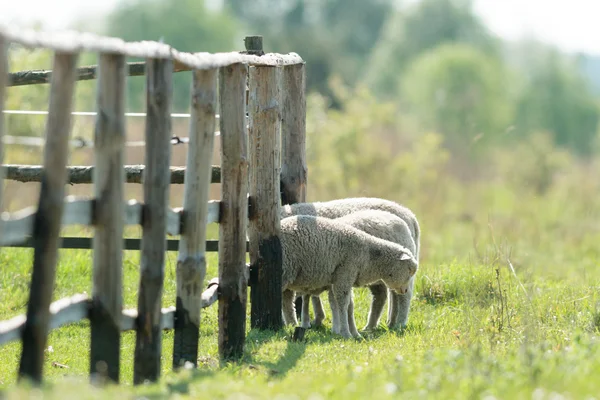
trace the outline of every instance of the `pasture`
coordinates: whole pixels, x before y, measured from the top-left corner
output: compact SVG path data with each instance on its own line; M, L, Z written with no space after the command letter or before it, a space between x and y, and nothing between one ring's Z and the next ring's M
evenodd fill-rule
M124 332L122 346L122 385L100 390L88 385L90 329L87 322L63 327L50 333L44 368L46 382L42 389L45 398L99 398L118 396L157 398L175 397L246 398L490 398L595 398L600 386L594 377L600 373L599 312L598 228L590 222L597 220L596 203L574 189L568 198L561 189L542 196L523 193L518 197L507 189L489 184L469 191L471 200L457 196L451 207L431 209L431 213L416 212L421 219L423 256L407 330L403 332L387 331L384 326L360 340L345 340L330 333L331 320L327 317L324 330L308 330L305 342L291 343L292 328L275 333L249 330L243 362L219 366L217 344L217 306L202 310L198 370L171 372L172 331L163 332L162 381L158 384L134 387L132 381L135 332ZM0 271L0 318L5 319L25 312L32 255L31 250L3 248L0 255L3 267ZM61 250L54 299L91 290L91 251ZM27 389L15 386L20 344L11 343L1 348L0 383L5 398L20 398ZM135 307L139 274L139 252L126 252L124 266L124 307ZM167 253L163 307L174 305L176 253ZM370 293L365 289L355 289L356 321L361 328L366 322ZM216 253L209 253L207 279L217 275ZM473 212L472 217L451 218L448 208ZM207 239L215 239L218 231L215 224L210 224ZM327 296L322 296L329 317ZM476 212L490 207L494 213Z

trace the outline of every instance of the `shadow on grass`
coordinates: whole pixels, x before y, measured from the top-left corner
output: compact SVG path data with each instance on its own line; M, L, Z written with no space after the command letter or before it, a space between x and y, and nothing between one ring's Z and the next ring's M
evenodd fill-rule
M249 364L251 368L258 366L267 370L268 375L273 378L280 379L286 376L289 371L295 367L297 363L305 353L307 345L314 343L322 344L330 342L335 339L326 329L308 329L303 340L297 341L292 341L293 328L287 327L279 331L261 331L254 329L249 332L246 339L247 344L243 362ZM260 348L268 343L285 339L286 345L284 352L274 361L267 361L259 359L255 356Z

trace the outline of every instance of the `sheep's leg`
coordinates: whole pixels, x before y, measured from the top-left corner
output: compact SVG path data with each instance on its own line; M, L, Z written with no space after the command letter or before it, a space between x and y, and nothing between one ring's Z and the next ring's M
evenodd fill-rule
M414 275L410 280L408 286L408 291L404 294L399 294L392 292L390 303L394 306L391 313L389 320L388 325L391 329L396 329L400 327L404 328L407 326L407 322L409 313L410 305L413 293L414 285Z
M337 285L334 285L332 288L337 305L336 307L339 315L339 334L345 338L349 338L352 337L349 327L349 322L348 313L350 302L350 298L352 289L350 286L349 288Z
M353 337L360 338L361 336L356 327L356 325L354 315L354 308L353 293L351 292L350 300L348 308L348 314L349 330Z
M315 295L316 296L311 296L312 306L313 304L313 310L315 317L314 321L312 321L312 325L315 327L321 327L325 318L325 311L323 305L319 296Z
M337 301L335 298L332 287L331 289L330 287L328 291L328 296L331 309L332 313L332 332L335 334L339 334L340 330L340 326L339 309Z
M296 326L298 323L296 315L294 302L296 297L294 291L287 289L282 292L282 312L285 325L292 325Z
M308 294L303 294L302 297L302 301L301 322L301 327L307 329L311 327L310 318L310 308L309 301L311 296Z
M371 330L376 329L379 324L380 318L383 312L384 307L387 299L387 286L383 283L375 283L375 284L368 286L372 294L372 300L368 316L368 320L367 324L362 330Z

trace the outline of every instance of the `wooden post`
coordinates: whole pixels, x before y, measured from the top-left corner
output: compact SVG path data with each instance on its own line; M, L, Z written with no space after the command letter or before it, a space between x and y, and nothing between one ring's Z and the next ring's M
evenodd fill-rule
M124 214L124 184L125 178L124 169L125 117L126 65L124 56L116 54L101 54L99 58L97 93L97 113L94 137L96 164L94 171L95 206L93 222L95 227L95 235L93 241L93 271L92 308L90 315L91 335L90 373L92 377L99 375L118 383L120 367L120 323L122 311L122 277Z
M246 111L245 94L247 78L247 67L242 64L234 64L220 69L219 81L220 117L220 131L222 158L222 194L219 233L219 335L218 343L221 360L235 360L242 358L245 342L247 291L246 243L246 229L248 210L247 190L248 184L247 135L245 115Z
M209 193L212 170L212 161L215 131L215 119L217 88L217 69L193 71L193 76L191 113L187 159L185 176L183 233L180 240L177 267L177 291L173 359L174 370L187 362L197 365L199 331L203 284L206 272L205 248Z
M42 180L37 213L35 218L33 235L34 257L29 299L27 307L27 317L22 336L23 346L20 362L19 376L29 378L36 382L41 382L44 362L44 350L46 346L50 313L49 308L53 293L62 215L63 211L69 136L71 132L71 116L75 79L76 62L79 54L56 52L54 56L50 91L49 112L46 125L46 144L44 154L44 175Z
M3 162L4 150L3 140L4 130L4 107L6 92L6 88L8 77L8 43L4 37L0 35L0 166ZM0 187L0 212L2 211L3 201L3 193L4 183ZM1 168L0 173L0 182L4 182L4 168ZM0 236L2 233L2 226L0 226Z
M281 174L282 204L292 204L306 201L307 170L306 157L306 110L305 87L305 68L303 64L283 66L282 83L282 163Z
M282 82L282 158L281 181L281 199L282 205L306 201L307 170L306 157L306 110L305 87L305 64L291 65L283 67ZM302 308L302 297L298 296L295 302L297 314Z
M166 249L166 233L167 211L169 204L169 187L171 147L171 120L172 80L173 62L169 59L147 59L147 112L145 134L146 145L145 160L146 166L143 185L144 195L144 209L143 209L140 282L138 296L138 319L137 323L134 371L134 384L139 384L145 381L157 381L160 376L160 367L162 331L160 327L165 255Z
M282 252L280 240L279 196L280 182L280 129L281 125L280 108L280 69L275 67L250 67L249 88L249 130L250 152L249 192L252 211L249 225L250 263L258 268L258 279L251 291L251 328L278 330L283 326L282 313Z

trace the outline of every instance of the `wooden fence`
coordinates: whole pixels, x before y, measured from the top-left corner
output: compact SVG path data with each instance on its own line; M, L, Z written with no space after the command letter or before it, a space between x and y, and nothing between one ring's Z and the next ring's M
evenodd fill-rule
M197 363L200 308L219 298L219 354L223 360L241 358L245 342L248 272L245 255L249 248L253 271L261 270L252 286L251 326L261 329L281 328L281 248L278 237L280 192L285 203L304 201L306 178L305 149L305 62L296 54L263 54L261 37L246 38L246 52L216 53L184 53L158 42L125 42L119 39L74 32L46 33L0 26L0 147L4 133L2 109L8 87L27 84L51 83L43 166L3 166L0 178L42 182L37 208L3 215L0 221L0 246L33 247L34 258L27 314L0 323L0 344L20 339L23 344L18 376L41 382L48 330L89 318L91 327L90 376L119 382L120 333L126 330L136 330L134 384L160 378L161 331L174 328L173 368ZM67 167L69 149L74 86L77 80L98 79L94 139L95 167ZM58 253L59 248L93 248L93 288L91 297L77 295L51 303ZM145 166L124 166L126 79L127 75L146 75ZM193 74L187 160L186 168L170 168L172 72L189 71ZM53 70L8 74L8 48L10 43L54 50ZM124 310L122 302L122 250L139 249L141 267L137 309ZM166 250L178 250L176 307L161 308ZM219 251L219 275L203 295L206 266L205 251ZM65 183L94 183L94 198L64 198ZM94 226L94 238L60 238L61 226L74 224ZM143 203L124 201L124 182L143 184ZM169 209L169 186L184 183L183 208ZM221 147L221 166L211 166L216 120L219 124ZM98 52L98 66L76 68L79 52ZM123 238L124 225L142 225L142 240ZM206 242L206 223L219 222L219 242ZM208 202L209 184L221 182L222 200ZM145 63L126 63L126 57L145 57ZM180 240L166 240L166 235L180 235ZM246 240L246 223L249 219L249 244ZM220 116L215 113L219 101Z

